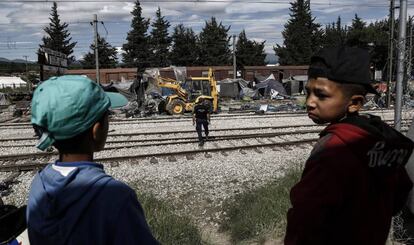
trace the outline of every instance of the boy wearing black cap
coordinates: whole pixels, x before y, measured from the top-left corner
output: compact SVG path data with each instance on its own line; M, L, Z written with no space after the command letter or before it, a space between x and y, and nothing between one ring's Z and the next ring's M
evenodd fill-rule
M105 144L108 132L108 108L125 105L127 101L122 95L113 93L105 93L98 84L85 77L79 76L63 76L52 78L44 82L35 90L32 102L32 123L40 139L37 147L43 151L52 145L59 150L59 160L48 165L42 170L37 173L32 183L27 205L27 219L29 240L32 245L43 244L157 244L150 231L145 219L143 211L134 191L125 184L112 178L104 172L103 165L93 162L93 153L102 150Z
M330 123L320 134L320 138L307 161L300 181L291 190L290 196L292 207L288 212L285 245L314 244L356 245L360 244L381 245L385 244L390 229L391 219L404 205L412 185L404 167L413 150L413 142L383 122L377 117L369 115L364 116L357 114L362 106L367 92L375 92L370 83L369 56L366 51L358 48L341 47L324 49L311 58L311 64L308 71L309 80L306 86L307 96L306 104L309 118L317 124Z

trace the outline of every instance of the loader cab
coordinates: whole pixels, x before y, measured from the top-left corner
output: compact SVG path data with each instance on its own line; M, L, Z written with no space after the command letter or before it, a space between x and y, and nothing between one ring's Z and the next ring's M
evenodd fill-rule
M184 88L188 91L189 95L189 99L192 103L193 102L200 96L203 95L207 96L211 96L211 86L209 80L194 80L188 79L183 85Z

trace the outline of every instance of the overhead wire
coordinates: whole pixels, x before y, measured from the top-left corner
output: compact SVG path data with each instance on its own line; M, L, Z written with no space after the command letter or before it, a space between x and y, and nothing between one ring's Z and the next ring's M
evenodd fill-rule
M264 4L282 4L291 5L290 1L276 0L268 1L270 0L246 0L242 1L222 0L155 0L157 1L149 0L140 0L140 3L193 3L197 4L210 3L218 3L241 4L251 3ZM311 5L321 6L348 7L352 7L361 6L377 8L380 7L388 7L388 3L371 3L373 2L365 3L349 3L315 2L311 2ZM55 2L60 3L134 3L136 0L126 0L122 1L116 0L55 0ZM4 0L3 3L51 3L51 1L47 0ZM413 6L414 3L408 3L408 6Z

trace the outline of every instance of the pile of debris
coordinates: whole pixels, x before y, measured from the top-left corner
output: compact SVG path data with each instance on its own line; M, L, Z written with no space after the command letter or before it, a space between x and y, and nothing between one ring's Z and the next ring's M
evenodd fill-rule
M6 93L0 93L0 123L4 123L9 122L9 123L22 122L30 122L30 110L31 96L32 95L28 94L24 96L19 96L19 100L16 101L16 97L12 94Z

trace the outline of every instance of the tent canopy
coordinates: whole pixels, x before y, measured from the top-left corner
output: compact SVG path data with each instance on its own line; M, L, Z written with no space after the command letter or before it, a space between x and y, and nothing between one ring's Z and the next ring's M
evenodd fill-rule
M5 88L9 87L12 88L21 87L25 87L27 83L24 81L19 77L10 77L0 76L0 88Z
M271 90L277 91L280 95L287 95L287 93L282 83L273 79L267 79L262 82L255 85L256 89L259 90L260 93L265 96L269 95L271 92Z

